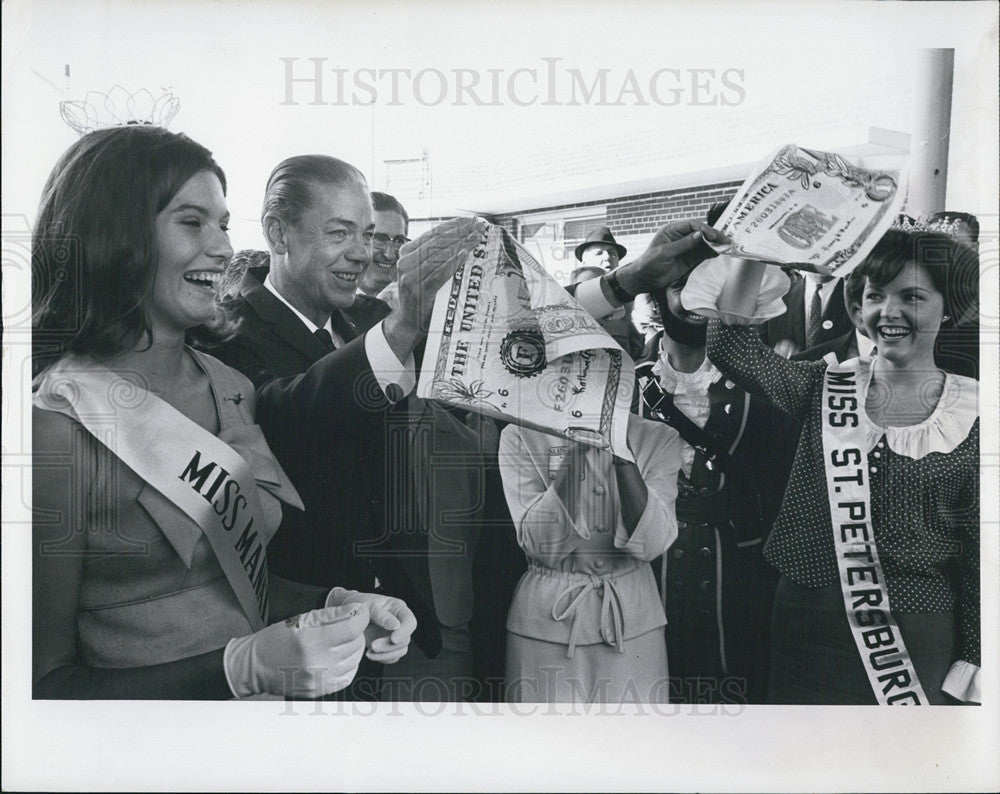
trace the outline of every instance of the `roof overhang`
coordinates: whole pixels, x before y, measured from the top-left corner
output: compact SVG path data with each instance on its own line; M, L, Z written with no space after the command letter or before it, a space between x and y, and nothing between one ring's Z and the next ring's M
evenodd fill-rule
M608 171L598 171L570 178L550 180L532 190L519 187L473 194L454 200L454 212L443 211L434 213L440 216L476 214L487 215L532 212L566 205L609 200L650 193L667 191L732 181L742 181L762 158L757 147L734 146L726 151L724 163L720 164L718 154L714 152L687 158L678 158ZM826 140L811 140L807 142L811 147L838 152L868 168L898 167L900 155L905 155L909 149L909 134L873 128L825 135ZM865 143L843 144L844 140L866 139Z

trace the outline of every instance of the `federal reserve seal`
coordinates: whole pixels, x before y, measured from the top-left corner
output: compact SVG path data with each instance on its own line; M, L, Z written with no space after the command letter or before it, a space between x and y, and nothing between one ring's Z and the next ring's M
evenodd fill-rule
M540 331L527 329L519 329L510 332L501 342L500 351L501 360L505 367L514 375L520 377L529 377L537 375L545 368L546 363L544 339Z

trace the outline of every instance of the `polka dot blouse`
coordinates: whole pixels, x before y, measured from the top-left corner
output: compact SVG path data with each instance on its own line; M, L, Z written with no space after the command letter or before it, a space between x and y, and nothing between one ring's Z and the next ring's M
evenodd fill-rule
M977 385L974 380L948 374L943 394L933 415L919 425L882 429L867 421L868 461L873 529L894 613L955 612L958 620L958 658L979 666L979 430ZM766 557L784 574L802 586L818 587L836 583L838 576L822 451L821 400L825 362L789 362L763 344L752 326L727 326L713 320L708 331L708 355L719 369L748 392L763 397L801 422L803 428L781 509L765 548Z

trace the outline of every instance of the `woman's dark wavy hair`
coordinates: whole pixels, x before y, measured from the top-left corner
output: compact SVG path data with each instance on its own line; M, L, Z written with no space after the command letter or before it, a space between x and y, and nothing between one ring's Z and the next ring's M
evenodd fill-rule
M98 130L82 137L61 156L45 184L32 242L32 298L33 368L35 375L64 353L86 354L99 359L117 355L153 339L143 308L152 291L156 268L155 224L157 216L191 177L205 170L218 176L225 194L226 177L209 150L187 137L158 127L135 125ZM213 323L191 331L194 336L232 333L234 326L221 306Z
M874 247L864 262L864 274L871 283L877 286L884 286L893 280L908 263L912 262L924 268L935 287L944 297L944 312L951 317L946 325L967 325L978 320L979 284L979 257L976 249L950 236L937 232L890 229Z

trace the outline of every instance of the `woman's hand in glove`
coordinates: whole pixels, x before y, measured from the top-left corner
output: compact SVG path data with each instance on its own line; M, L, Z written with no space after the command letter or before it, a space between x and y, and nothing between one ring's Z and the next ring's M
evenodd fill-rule
M366 593L335 587L329 594L326 601L326 607L338 605L343 606L350 604L368 604L370 611L370 622L365 632L367 651L365 655L371 660L385 664L390 664L399 660L407 651L410 637L417 626L416 618L405 602L400 599L380 594Z
M251 635L231 640L227 645L224 654L224 668L230 688L237 697L266 693L276 695L316 698L344 689L352 682L366 646L365 631L369 624L369 610L363 604L354 604L314 610L271 625Z

